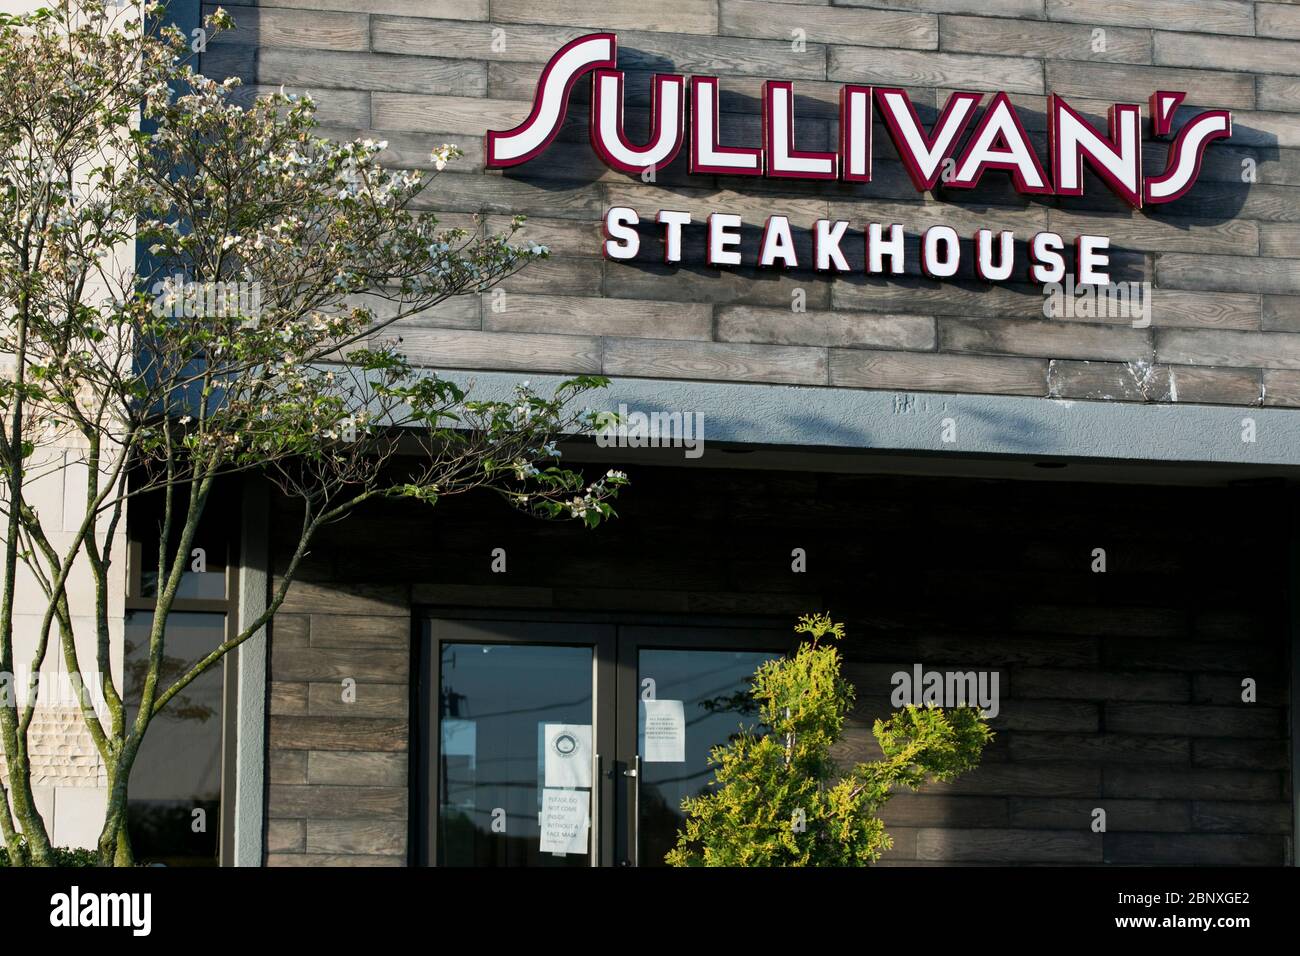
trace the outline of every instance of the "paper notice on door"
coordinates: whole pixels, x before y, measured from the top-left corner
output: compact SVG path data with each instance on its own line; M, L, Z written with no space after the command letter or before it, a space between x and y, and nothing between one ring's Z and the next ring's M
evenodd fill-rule
M587 853L589 821L589 795L588 791L551 789L546 788L543 795L543 804L540 820L540 851L556 854L583 854Z
M560 787L590 788L592 784L592 756L591 725L549 724L543 725L544 771L544 787Z
M644 763L685 762L685 723L683 702L679 700L650 700L642 699L643 736L641 758Z

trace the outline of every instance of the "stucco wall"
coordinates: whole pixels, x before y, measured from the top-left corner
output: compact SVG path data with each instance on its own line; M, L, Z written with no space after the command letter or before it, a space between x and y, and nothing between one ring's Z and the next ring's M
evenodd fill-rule
M1227 0L870 0L842 4L741 0L609 0L598 5L542 0L274 0L228 5L239 27L213 43L201 63L207 72L313 93L330 135L386 138L392 163L427 167L430 147L453 141L467 152L420 200L452 225L480 211L498 228L515 212L530 216L527 237L549 245L555 256L504 284L506 298L463 299L403 324L404 344L411 356L435 366L1083 398L1237 404L1300 405L1300 16L1300 5ZM1088 172L1084 197L1026 197L1012 190L1006 173L988 172L978 190L916 193L877 117L874 180L867 185L687 175L683 152L651 185L601 165L587 138L584 83L575 88L565 130L543 157L503 172L483 170L482 134L513 127L527 115L542 64L567 40L600 28L619 33L619 67L628 71L628 127L635 141L645 135L650 71L720 76L724 134L732 145L758 145L760 86L765 78L795 81L797 137L802 148L834 148L838 89L844 82L905 86L928 124L951 90L1008 91L1044 158L1046 93L1056 91L1103 129L1105 108L1115 100L1142 103L1158 88L1187 91L1179 122L1203 108L1231 108L1235 135L1210 147L1197 186L1175 203L1134 212ZM789 215L806 263L808 229L817 217L904 223L908 234L908 275L895 279L707 267L700 226L688 231L682 268L659 265L656 239L635 263L600 258L600 215L620 203L651 217L659 208L742 214L748 262L767 214ZM951 225L967 238L979 227L1014 229L1020 244L1039 229L1111 236L1115 279L1152 282L1152 326L1133 329L1128 319L1045 319L1041 288L1017 283L988 285L971 278L969 246L957 281L924 280L917 265L918 232L935 222ZM1144 124L1146 173L1164 169L1166 148ZM861 261L861 241L844 246L850 262ZM795 290L803 290L807 312L791 311Z

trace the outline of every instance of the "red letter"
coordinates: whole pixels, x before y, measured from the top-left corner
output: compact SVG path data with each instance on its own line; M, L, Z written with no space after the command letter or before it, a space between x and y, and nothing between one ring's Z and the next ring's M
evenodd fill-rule
M517 165L535 157L548 147L558 132L564 119L569 92L577 78L598 67L614 68L616 58L616 39L613 33L596 33L577 38L560 49L547 64L540 77L531 113L522 124L506 132L488 131L485 142L486 167L499 168Z
M767 81L763 88L763 117L768 177L836 179L838 157L836 153L799 151L794 146L793 86L789 82Z
M1142 158L1140 109L1137 105L1119 104L1108 109L1109 139L1101 137L1089 123L1057 95L1048 96L1048 135L1053 177L1058 195L1078 196L1083 194L1083 166L1085 160L1113 191L1131 205L1140 209L1142 203Z
M608 166L625 173L640 173L647 169L663 169L676 157L682 141L684 125L685 78L679 75L654 75L651 80L650 137L646 146L636 147L627 140L624 127L624 72L619 70L596 70L593 80L590 132L593 147Z
M943 111L934 125L932 134L927 136L921 128L920 120L905 90L891 88L877 88L875 92L883 118L908 173L918 191L931 190L939 180L942 162L957 144L981 98L981 94L957 92L950 94Z
M1170 148L1164 172L1158 176L1148 178L1145 187L1145 202L1154 204L1170 202L1185 194L1197 180L1205 149L1213 140L1230 137L1232 132L1232 114L1224 109L1200 113L1182 127ZM1185 94L1177 92L1157 91L1151 98L1152 123L1158 135L1166 135L1171 127L1174 113Z
M718 81L716 77L693 76L691 80L692 106L692 139L690 165L690 173L713 173L743 175L761 175L763 170L763 152L762 148L738 147L726 147L719 144L719 108Z
M1006 94L1000 92L995 95L957 164L956 173L948 185L959 188L974 188L978 183L985 168L1005 169L1011 171L1014 187L1018 192L1034 194L1051 193L1052 189L1022 125ZM999 140L1003 147L994 147Z

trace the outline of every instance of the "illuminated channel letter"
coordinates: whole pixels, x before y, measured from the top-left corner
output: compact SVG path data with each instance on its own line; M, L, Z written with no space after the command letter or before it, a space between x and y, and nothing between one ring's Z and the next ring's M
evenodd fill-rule
M683 226L688 225L693 221L690 212L670 210L660 210L657 216L657 222L664 225L664 263L671 263L680 262L682 253L682 232Z
M655 74L651 81L650 128L649 140L645 146L635 146L627 140L624 124L624 74L622 70L599 69L594 73L592 94L590 132L593 148L609 167L628 173L640 173L647 169L662 169L671 163L679 151L684 133L685 80L683 76L671 74Z
M1076 268L1076 281L1078 285L1110 285L1110 275L1107 268L1110 263L1108 251L1110 247L1110 237L1081 234L1075 238Z
M1083 168L1085 160L1116 194L1136 208L1142 207L1142 156L1140 107L1130 104L1117 104L1108 109L1108 137L1102 137L1087 121L1055 93L1048 97L1048 135L1053 179L1058 195L1083 196Z
M1145 201L1149 204L1167 203L1184 195L1194 184L1199 174L1205 150L1212 141L1232 136L1232 113L1224 109L1199 113L1182 127L1170 146L1165 171L1158 176L1147 178L1145 186ZM1158 91L1151 96L1150 106L1153 129L1160 136L1167 135L1171 129L1175 112L1185 96L1182 92Z
M873 90L871 86L844 85L840 92L840 121L839 125L841 178L846 181L871 182L872 166L872 108Z
M951 227L941 225L929 227L922 236L922 255L921 262L923 273L929 278L946 278L954 276L958 270L960 262L960 250L958 233Z
M1062 254L1066 243L1061 235L1047 230L1035 234L1031 242L1031 264L1029 273L1031 282L1043 284L1063 281L1066 274L1066 263Z
M766 81L763 87L763 121L768 177L830 179L836 178L838 155L833 152L812 152L796 150L794 142L794 112L792 83L781 81Z
M1011 277L1014 267L1014 233L1010 231L1001 231L998 236L998 264L993 264L993 232L988 229L979 229L975 236L976 258L976 273L982 280L990 282L1005 281Z
M950 95L930 134L924 132L918 115L906 91L894 88L876 88L875 95L885 124L916 189L923 192L934 188L940 177L943 161L955 147L982 97L980 94L956 92Z
M831 271L846 272L850 271L850 266L840 247L849 225L847 220L835 220L819 219L814 223L813 240L813 251L814 267L816 271Z
M786 216L770 216L766 221L760 246L758 266L768 268L775 267L778 263L785 268L798 268L798 261L789 220Z
M958 188L976 188L985 169L1001 169L1010 171L1015 189L1019 192L1032 194L1051 193L1052 188L1016 112L1005 93L1000 92L995 95L957 163L955 175L946 185Z
M557 134L564 119L570 90L577 79L594 69L615 67L616 58L616 39L614 33L596 33L577 38L564 46L552 57L542 72L529 116L518 126L508 131L487 131L485 165L492 168L510 167L527 161L545 150Z
M741 265L741 254L738 248L741 241L740 230L743 224L740 215L713 213L707 218L708 230L708 249L707 260L710 265Z
M890 257L890 274L900 274L904 272L904 232L902 224L891 224L889 228L890 237L887 241L882 238L882 224L873 222L869 225L866 243L867 270L872 274L881 274L884 270L884 256Z
M717 77L693 76L691 80L692 110L692 135L690 165L690 173L710 173L760 176L763 171L763 150L759 148L721 146L719 140L719 91Z
M605 259L632 260L638 255L640 244L640 237L636 227L641 219L636 211L628 207L615 206L608 209L603 220L603 237L602 251Z

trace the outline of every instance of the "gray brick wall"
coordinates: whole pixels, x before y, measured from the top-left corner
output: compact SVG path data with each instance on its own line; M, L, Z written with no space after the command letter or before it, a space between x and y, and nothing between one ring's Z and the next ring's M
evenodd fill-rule
M312 91L329 135L386 138L389 163L421 167L434 144L455 141L468 155L436 180L420 204L454 225L481 211L496 229L515 212L530 216L526 237L552 246L555 257L506 282L505 312L460 300L402 326L412 356L432 366L1014 394L1143 401L1300 406L1300 5L1231 0L846 0L787 3L761 0L602 0L272 0L228 5L239 27L211 45L201 64L207 73L243 75L253 87ZM735 142L758 144L758 93L763 78L794 80L799 136L808 149L833 141L838 86L846 81L907 86L927 123L952 89L1009 91L1042 155L1045 148L1044 93L1056 90L1098 124L1111 101L1143 101L1156 89L1186 90L1190 107L1233 109L1235 136L1210 148L1197 187L1176 203L1137 212L1124 206L1089 173L1083 198L1027 198L995 172L973 193L916 194L878 123L874 182L854 185L686 176L684 154L651 185L603 167L586 142L585 110L571 107L565 130L544 157L504 173L484 171L481 138L488 129L508 129L526 117L540 67L565 41L596 28L619 31L621 68L628 70L629 129L644 129L650 70L720 75L725 128ZM683 269L602 260L598 218L612 204L653 212L670 196L674 209L738 212L752 225L777 211L804 228L819 216L906 224L912 269L895 281L710 269L688 251ZM1014 229L1022 240L1043 227L1069 235L1081 229L1113 237L1118 278L1153 282L1151 328L1123 329L1113 319L1043 320L1041 291L1028 285L926 280L915 269L916 234L931 223L949 223L966 236L979 226ZM1147 171L1164 169L1165 144L1149 141ZM1157 390L1127 387L1137 373L1165 384ZM806 290L807 314L789 310L794 288ZM791 50L795 29L807 35L806 51ZM1241 181L1247 159L1256 166L1257 182Z

